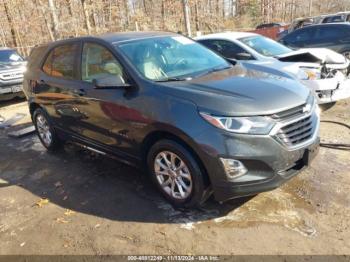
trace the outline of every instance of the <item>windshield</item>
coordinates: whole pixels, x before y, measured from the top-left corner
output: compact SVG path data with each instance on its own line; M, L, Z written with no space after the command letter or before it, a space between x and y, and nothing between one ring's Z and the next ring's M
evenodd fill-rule
M0 50L0 62L3 63L20 62L24 61L23 60L23 58L14 50Z
M156 81L177 80L185 80L201 74L208 71L208 72L222 69L230 67L230 64L225 60L211 51L199 44L183 36L167 36L165 37L160 37L137 40L117 45L141 74L148 79Z
M292 51L292 50L281 44L271 39L261 36L250 36L252 37L248 37L240 38L239 41L240 41L256 51L257 52L265 56L267 56L271 57L280 55L288 53Z

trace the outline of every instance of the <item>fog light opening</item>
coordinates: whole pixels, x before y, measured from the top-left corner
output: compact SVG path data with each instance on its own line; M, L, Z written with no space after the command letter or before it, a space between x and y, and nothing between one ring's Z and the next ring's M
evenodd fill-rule
M223 164L224 169L226 174L228 178L232 179L235 178L242 176L247 173L248 170L247 169L242 162L238 161L240 160L230 159L220 158L220 159Z

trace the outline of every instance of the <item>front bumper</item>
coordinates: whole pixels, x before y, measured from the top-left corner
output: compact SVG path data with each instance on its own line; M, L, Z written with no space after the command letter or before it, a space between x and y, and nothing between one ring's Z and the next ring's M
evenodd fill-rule
M16 94L17 93L23 92L23 89L22 82L18 82L20 83L16 83L9 85L1 86L0 84L0 95Z
M286 146L279 141L272 135L249 135L235 134L217 129L213 130L209 129L197 137L197 143L201 145L201 149L200 157L208 173L216 201L223 201L231 199L255 194L274 189L287 181L309 165L317 153L319 145L319 117L315 115L317 118L312 137L304 143L292 148ZM228 177L219 158L233 159L238 160L247 168L248 172L242 176L233 179Z
M222 184L215 188L215 198L219 201L223 201L235 198L252 195L267 191L273 190L286 182L296 175L301 171L309 166L311 162L317 154L319 147L319 137L313 143L307 147L292 153L289 157L285 158L285 156L271 157L272 161L280 157L279 161L284 161L288 166L287 168L276 170L269 164L267 164L266 159L241 160L251 170L241 182L230 182Z
M304 80L303 82L315 95L318 104L322 104L335 102L339 100L346 99L350 97L350 79L343 77L336 77L330 79L308 80Z

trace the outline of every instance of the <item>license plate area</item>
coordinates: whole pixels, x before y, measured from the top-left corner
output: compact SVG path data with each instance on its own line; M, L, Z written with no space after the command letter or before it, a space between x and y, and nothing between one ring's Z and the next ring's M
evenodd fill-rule
M23 91L22 90L22 85L16 85L18 86L13 86L12 88L12 92L15 93Z
M15 86L9 86L3 87L1 88L0 86L0 94L6 94L13 93L17 93L22 91L22 85L17 85Z
M319 150L319 143L315 143L305 150L303 157L303 161L305 165L310 165L311 161L314 159L317 154Z

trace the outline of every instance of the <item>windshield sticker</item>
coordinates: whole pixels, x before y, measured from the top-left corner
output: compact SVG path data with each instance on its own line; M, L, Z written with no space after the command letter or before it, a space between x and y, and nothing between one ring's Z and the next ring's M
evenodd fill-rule
M186 45L190 44L194 44L195 43L191 40L185 37L181 36L175 36L177 37L173 37L171 38L177 41L182 44Z

